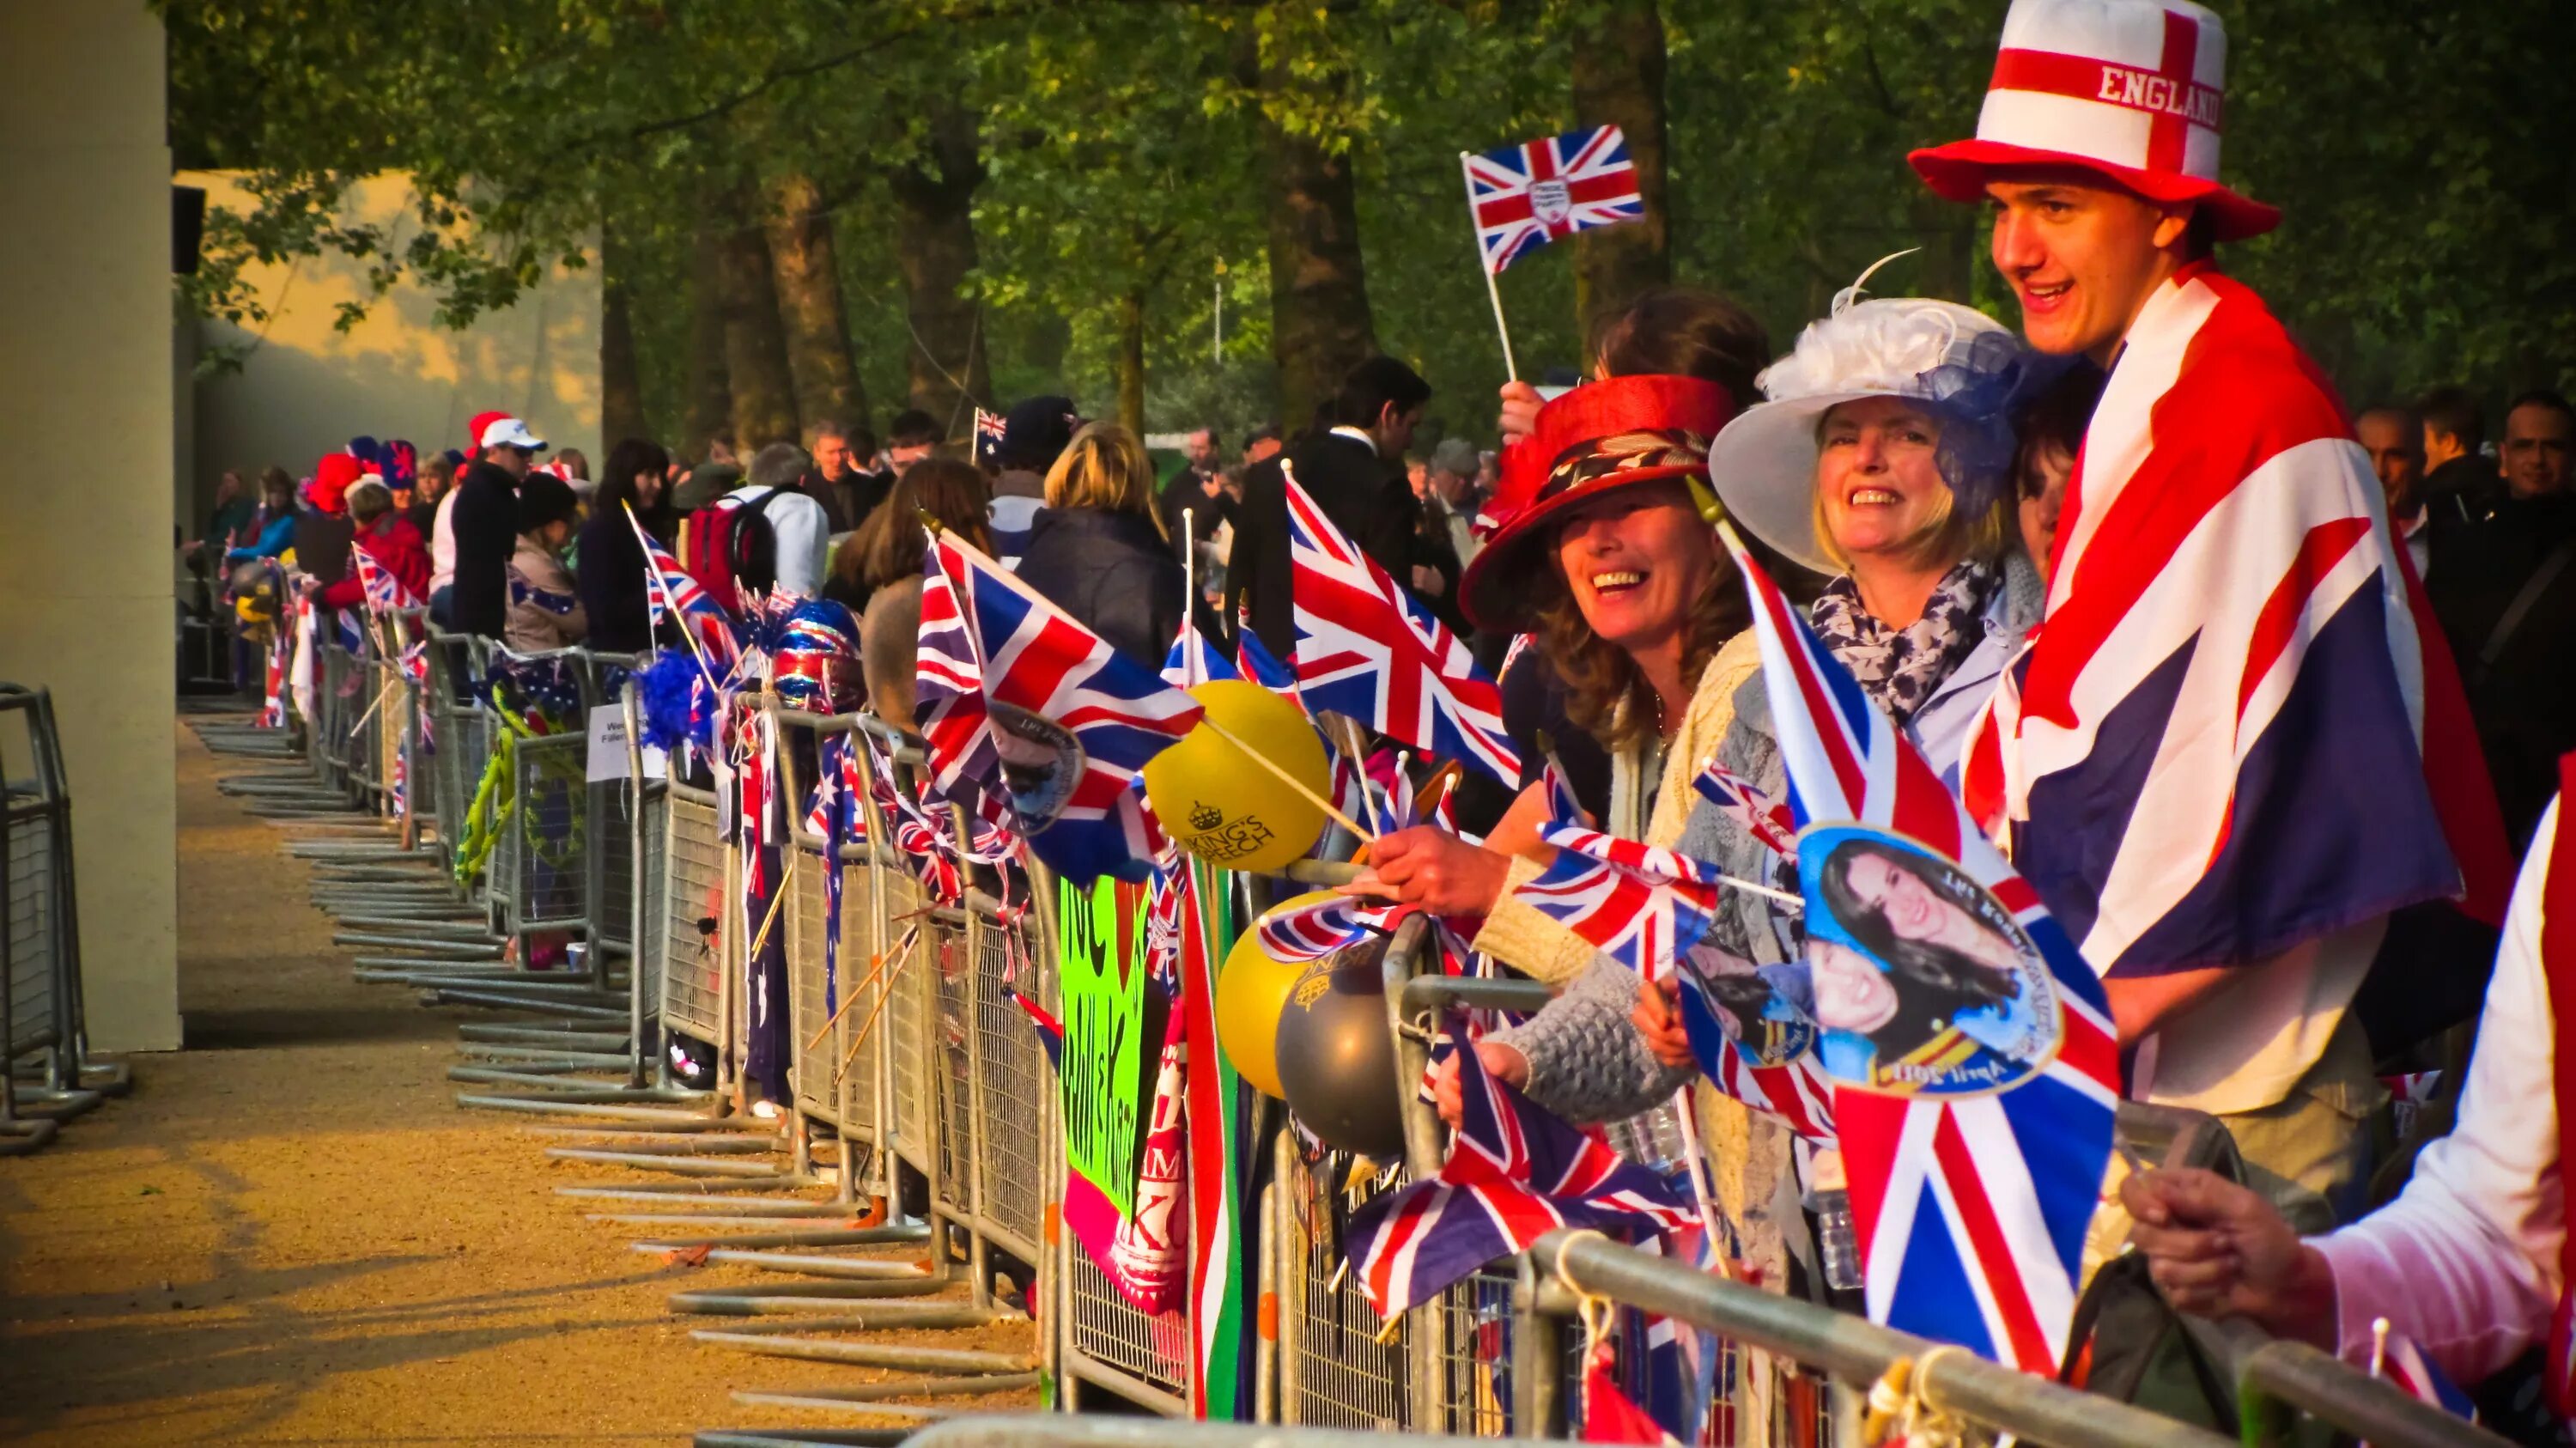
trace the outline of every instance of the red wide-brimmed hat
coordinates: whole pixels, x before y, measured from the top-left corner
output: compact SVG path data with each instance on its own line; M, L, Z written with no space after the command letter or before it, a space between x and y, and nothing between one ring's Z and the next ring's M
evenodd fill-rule
M1548 522L1573 505L1607 490L1678 477L1706 477L1708 443L1735 413L1737 404L1723 385L1687 376L1643 375L1605 379L1580 386L1542 407L1531 434L1507 454L1497 496L1485 511L1488 540L1466 569L1460 593L1468 616L1482 629L1519 631L1531 624L1529 569L1541 565L1532 555L1552 532Z
M2154 202L2194 202L2212 221L2212 240L2230 241L2267 233L2281 220L2279 209L2242 197L2218 181L2224 99L2225 35L2219 16L2191 0L2014 0L2005 20L1999 54L1974 139L1912 152L1908 160L1935 192L1953 201L1981 202L1991 171L2008 166L2072 165L2091 170Z

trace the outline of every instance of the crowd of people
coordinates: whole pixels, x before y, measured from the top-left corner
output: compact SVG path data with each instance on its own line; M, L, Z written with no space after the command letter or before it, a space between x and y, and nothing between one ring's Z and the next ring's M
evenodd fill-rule
M2576 749L2576 410L2556 391L2524 391L2493 414L2463 385L2349 414L2316 367L2219 257L2279 216L2219 183L2213 110L2187 147L2145 142L2141 107L2089 86L2036 108L2001 70L1975 139L1910 158L1936 194L1991 208L1991 261L2019 304L2018 330L1948 301L1850 290L1782 350L1743 308L1709 289L1659 287L1597 320L1581 386L1502 390L1494 452L1454 436L1418 445L1432 389L1395 358L1363 361L1302 428L1190 432L1180 464L1158 479L1142 438L1051 396L1013 405L984 450L907 411L879 442L864 424L827 423L739 458L722 438L693 461L646 439L619 440L598 479L510 415L477 416L462 449L414 465L408 446L360 440L305 480L227 477L204 546L236 564L292 551L322 605L349 607L352 547L418 589L441 624L522 650L650 645L644 535L675 549L701 579L839 600L857 616L869 707L909 728L927 525L954 532L1136 661L1158 669L1187 615L1214 640L1246 629L1283 658L1296 644L1287 479L1494 672L1529 777L1461 808L1461 831L1428 824L1377 839L1357 891L1418 906L1458 925L1479 952L1560 990L1555 1005L1476 1048L1485 1068L1572 1121L1612 1121L1667 1099L1700 1072L1672 989L1641 983L1515 893L1545 866L1550 774L1600 828L1794 891L1797 865L1690 782L1711 758L1775 798L1787 785L1742 579L1707 520L1730 519L1839 662L1991 830L2105 980L2134 1096L2217 1116L2245 1158L2242 1182L2162 1169L2130 1175L2117 1192L2160 1287L2189 1310L2237 1312L2354 1353L2384 1316L2462 1379L2490 1377L2541 1344L2566 1282L2553 1027L2576 952L2542 920L2545 895L2576 917L2576 864L2551 865L2563 759ZM1758 893L1732 895L1685 965L1742 1006L1727 1029L1769 1043L1825 1019L1892 1040L1948 1022L2008 1054L2034 1029L1963 948L1907 926L1908 880L1855 867L1835 888L1886 929L1892 972L1813 970L1799 919ZM1822 1290L1811 1205L1830 1156L1700 1081L1696 1098L1723 1209L1757 1281ZM2119 25L2219 24L2181 0L2018 0L2014 20L2110 75ZM2404 1177L2378 1128L2386 1075L2445 1065L2460 1127Z

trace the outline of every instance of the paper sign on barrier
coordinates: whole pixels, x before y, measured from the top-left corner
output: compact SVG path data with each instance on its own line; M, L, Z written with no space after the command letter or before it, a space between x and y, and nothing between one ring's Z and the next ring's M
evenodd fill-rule
M623 707L616 705L598 705L588 712L587 780L593 783L621 780L629 778L629 753ZM668 777L667 752L655 746L645 745L642 750L645 778L664 779Z

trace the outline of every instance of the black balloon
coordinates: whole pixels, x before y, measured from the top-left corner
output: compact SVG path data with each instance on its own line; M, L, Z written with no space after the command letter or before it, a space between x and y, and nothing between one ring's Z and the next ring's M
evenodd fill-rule
M1384 998L1380 961L1384 942L1372 942L1317 963L1297 982L1282 1013L1276 1043L1278 1075L1290 1108L1311 1133L1329 1145L1383 1160L1398 1160L1404 1147L1395 1051Z

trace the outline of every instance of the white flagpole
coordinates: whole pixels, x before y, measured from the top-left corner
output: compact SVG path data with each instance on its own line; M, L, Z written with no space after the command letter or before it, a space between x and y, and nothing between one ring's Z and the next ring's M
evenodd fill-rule
M1473 152L1461 151L1459 156L1471 223L1471 238L1475 239L1478 264L1485 277L1506 365L1508 380L1518 381L1517 372L1499 293L1497 273L1485 254L1480 223L1476 216L1473 177L1470 168Z
M1201 645L1194 623L1196 599L1195 586L1194 508L1183 508L1183 536L1178 540L1185 577L1184 615L1181 624L1181 635L1184 640L1183 667L1184 688L1205 682L1199 652Z

